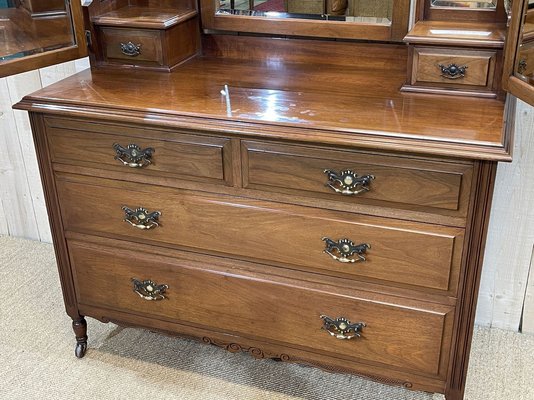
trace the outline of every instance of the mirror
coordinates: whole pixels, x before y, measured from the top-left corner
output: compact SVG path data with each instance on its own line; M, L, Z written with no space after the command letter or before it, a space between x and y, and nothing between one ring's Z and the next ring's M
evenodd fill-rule
M523 23L520 35L516 58L515 69L515 76L534 86L534 0L527 0L523 12L524 14L522 19Z
M473 9L496 9L497 5L497 0L470 0L466 1L458 0L431 0L431 7L450 8Z
M23 0L0 0L0 61L23 57L28 55L71 46L75 44L75 39L71 19L69 14L70 10L66 5L64 0Z
M219 7L216 12L219 15L227 14L274 18L285 18L338 21L368 23L390 25L393 11L393 0L220 0Z
M202 17L202 26L205 31L215 30L289 36L386 41L402 41L408 30L412 0L200 0Z
M509 18L509 27L504 50L505 54L503 70L503 89L509 93L534 106L534 0L505 0L505 2Z
M0 77L85 56L86 48L83 36L83 23L80 0L0 0Z

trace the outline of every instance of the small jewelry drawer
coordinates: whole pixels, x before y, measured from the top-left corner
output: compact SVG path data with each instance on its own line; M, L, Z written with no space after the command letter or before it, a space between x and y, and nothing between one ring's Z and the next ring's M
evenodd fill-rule
M105 20L99 21L98 32L100 37L102 62L112 65L131 66L168 71L187 59L195 55L198 51L199 46L198 23L198 18L195 11L184 15L180 22L169 27L150 28L146 27L116 26L107 26Z
M228 185L232 185L231 162L232 155L230 138L190 135L172 130L139 128L135 126L99 123L89 123L85 121L55 118L46 118L47 137L50 148L52 162L56 165L63 164L107 171L120 174L133 181L152 181L156 178L166 178Z
M409 71L409 85L416 87L425 87L437 89L463 91L482 91L491 92L496 88L497 70L497 51L487 51L469 50L454 48L426 47L414 46L412 50L412 56L411 74ZM405 85L402 90L407 90Z
M122 182L58 174L57 189L62 210L63 224L66 231L119 238L142 243L193 250L198 253L223 255L317 274L378 283L383 285L409 288L454 296L456 294L464 237L464 229L340 212L220 195L198 194L188 191L169 189L147 185L140 186Z
M238 269L230 269L215 258L204 258L204 263L182 258L171 258L158 254L157 247L150 252L140 251L133 242L126 246L129 250L70 240L68 244L78 302L82 308L99 307L198 327L200 337L203 326L213 330L252 339L272 341L337 358L342 366L344 360L368 363L429 376L444 378L447 369L454 312L454 307L320 284L305 284L295 279Z
M164 66L162 43L162 39L159 30L106 27L101 29L103 41L103 47L105 58L108 62L119 62L123 64L151 65Z

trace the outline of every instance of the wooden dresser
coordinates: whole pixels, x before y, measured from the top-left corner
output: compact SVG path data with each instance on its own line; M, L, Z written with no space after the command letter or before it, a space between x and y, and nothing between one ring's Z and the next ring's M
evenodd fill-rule
M510 161L515 97L505 98L501 87L504 21L485 43L453 43L461 48L433 47L434 33L422 34L423 25L406 37L409 45L393 41L387 44L216 34L206 30L191 42L199 47L190 59L176 65L110 62L106 41L93 43L92 68L26 97L15 107L29 111L48 207L67 314L73 319L77 357L83 357L87 350L86 317L192 337L233 352L244 351L257 358L269 358L318 366L333 372L352 373L415 390L445 393L448 400L463 399L480 273L497 161ZM106 31L110 16L99 10L90 31L97 37ZM468 68L478 71L468 80L448 81ZM196 12L181 21L196 21ZM437 72L424 63L439 63ZM468 63L458 72L458 60Z

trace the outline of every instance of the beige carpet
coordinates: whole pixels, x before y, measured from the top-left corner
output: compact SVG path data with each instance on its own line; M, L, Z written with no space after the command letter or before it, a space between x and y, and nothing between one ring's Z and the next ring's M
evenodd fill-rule
M84 359L79 360L74 357L74 338L69 319L65 314L51 245L0 236L0 399L98 399L159 400L180 399L205 400L270 399L274 400L305 399L420 400L443 399L440 395L413 392L370 382L353 376L331 374L316 369L266 360L257 361L244 354L234 354L193 341L168 337L142 330L120 328L111 324L103 324L89 319L89 349ZM496 330L476 329L466 398L470 400L534 400L534 337Z

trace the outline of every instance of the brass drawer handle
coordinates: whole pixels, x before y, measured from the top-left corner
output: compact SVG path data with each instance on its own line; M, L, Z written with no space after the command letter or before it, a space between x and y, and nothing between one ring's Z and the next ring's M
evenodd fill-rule
M440 64L437 66L440 68L441 72L441 76L448 79L459 79L465 77L467 66L459 66L456 64L452 63L447 66Z
M328 178L326 185L336 192L345 195L356 195L370 190L370 182L376 178L374 176L369 174L359 177L358 174L350 170L343 170L338 173L327 169L324 172Z
M123 206L122 209L125 213L124 221L139 229L151 229L159 226L159 218L161 215L161 211L148 212L147 209L141 207L134 210L126 206Z
M366 243L355 245L351 240L347 239L341 239L337 241L337 242L326 237L321 238L325 243L325 248L324 253L330 255L333 259L343 263L352 263L360 261L367 261L365 256L367 249L371 249L371 245ZM348 258L354 255L358 258Z
M137 45L130 41L126 43L120 43L120 48L122 53L126 55L131 57L135 57L141 54L141 44L137 44Z
M166 298L164 294L166 290L170 287L165 284L157 284L151 280L147 280L141 281L135 278L132 278L133 287L133 291L139 295L142 298L149 301L156 300L162 300Z
M338 339L351 339L361 337L362 330L366 325L364 322L352 323L347 319L343 317L339 317L335 320L325 315L321 315L320 317L323 321L323 329L327 331L330 335L335 337Z
M141 168L146 166L152 163L151 159L153 154L156 151L152 148L141 149L138 145L134 144L129 144L126 148L117 143L113 143L113 148L116 153L115 159L119 161L124 165L126 165L132 168Z
M518 64L517 72L520 74L523 74L526 70L528 65L527 64L527 60L525 59L521 59Z

